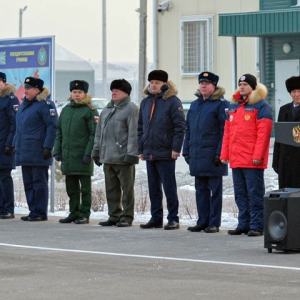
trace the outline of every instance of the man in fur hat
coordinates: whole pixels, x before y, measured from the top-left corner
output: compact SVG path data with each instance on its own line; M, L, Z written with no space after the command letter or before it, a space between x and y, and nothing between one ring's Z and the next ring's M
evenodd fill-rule
M279 188L291 187L292 188L300 188L300 160L295 158L300 158L300 148L298 147L288 145L275 142L274 147L273 157L273 161L272 166L275 172L278 173ZM286 80L286 87L292 98L292 102L284 105L280 108L278 116L278 122L300 122L300 76L292 76ZM298 133L295 134L299 136L299 128Z
M13 141L16 129L16 113L19 107L19 102L17 98L14 94L15 89L13 85L6 82L6 74L0 71L0 133L1 137L0 142L0 219L10 219L14 218L14 189L11 172L15 167L15 158L13 145Z
M168 212L168 222L164 227L165 230L179 229L178 204L179 206L175 173L175 166L176 160L180 155L184 137L185 129L185 118L181 102L177 96L177 89L173 83L168 78L167 72L160 70L153 70L148 75L149 84L144 90L146 97L141 101L138 125L138 152L141 160L146 160L149 192L151 205L151 218L148 223L139 225L142 229L159 228L163 228L163 189L166 197Z
M187 114L185 139L182 153L186 161L189 165L190 175L195 177L196 201L198 214L198 218L196 226L188 227L188 231L195 232L205 231L207 233L217 233L221 224L222 202L222 176L228 175L228 167L220 162L220 156L226 114L225 110L230 103L224 99L225 90L221 87L217 86L219 77L213 73L209 72L203 72L198 76L199 88L196 93L197 99L193 101Z
M267 88L262 84L257 84L256 77L250 74L244 74L238 81L238 88L233 95L232 102L229 107L225 127L220 160L225 164L230 163L232 171L235 199L238 209L238 225L236 229L227 231L229 235L237 235L246 234L249 236L259 236L263 235L264 227L264 205L263 203L265 191L264 180L264 169L266 169L268 164L269 146L272 129L272 110L268 103L264 100L267 95Z
M50 165L52 165L52 149L54 144L57 122L57 114L54 102L50 98L50 92L48 88L44 87L44 81L39 78L31 77L27 77L24 82L25 96L16 116L16 124L17 126L14 145L16 152L16 166L22 166L22 174L27 203L30 212L28 216L22 216L20 220L27 221L43 221L47 220L48 201L49 196L48 185L48 170Z
M60 223L66 223L85 224L89 223L89 219L92 199L91 192L91 177L93 174L93 163L91 156L95 134L95 130L99 115L97 110L91 104L92 97L88 93L89 84L83 80L74 80L70 82L70 90L71 94L69 98L69 104L63 108L59 117L54 150L54 156L56 160L61 162L61 170L63 175L66 175L66 190L69 197L69 209L70 213L68 217L59 220Z
M105 176L105 184L109 219L106 221L101 221L98 225L105 226L127 227L132 226L132 222L134 218L134 194L135 166L139 161L137 150L137 132L138 110L137 105L131 102L130 94L132 89L130 83L124 79L118 79L111 82L110 89L112 93L112 99L108 105L102 110L96 130L93 152L93 157L95 164L99 166L103 163L103 168Z

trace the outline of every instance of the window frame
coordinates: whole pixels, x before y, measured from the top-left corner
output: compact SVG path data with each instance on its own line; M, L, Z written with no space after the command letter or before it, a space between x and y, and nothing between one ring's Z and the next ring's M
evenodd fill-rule
M204 71L209 71L213 72L214 50L213 46L214 30L214 15L210 14L209 15L189 16L185 16L181 18L180 23L180 72L182 76L187 77L195 76ZM207 67L199 67L199 70L195 72L184 72L184 66L185 50L184 39L185 35L184 28L184 23L194 22L198 22L200 21L205 21L207 25L206 34L206 51Z

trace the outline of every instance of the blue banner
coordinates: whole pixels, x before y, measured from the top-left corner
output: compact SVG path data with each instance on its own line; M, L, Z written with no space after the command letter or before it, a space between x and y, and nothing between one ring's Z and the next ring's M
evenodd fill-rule
M54 91L53 82L54 67L53 58L53 51L54 46L53 37L40 37L35 38L25 38L4 40L0 40L0 71L5 73L7 77L7 82L15 85L16 91L15 93L21 103L24 95L24 87L23 82L26 77L30 76L42 79L44 82L44 86L50 89L52 96Z

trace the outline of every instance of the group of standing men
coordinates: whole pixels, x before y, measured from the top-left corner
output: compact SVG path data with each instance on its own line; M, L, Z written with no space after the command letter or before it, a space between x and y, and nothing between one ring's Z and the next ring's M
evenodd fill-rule
M239 78L238 87L230 102L224 99L225 90L218 85L219 77L212 72L202 72L198 77L199 87L196 92L197 99L191 103L186 120L174 83L168 79L168 73L162 70L154 70L147 75L149 83L143 91L146 96L142 101L139 108L130 100L131 84L122 78L111 82L112 99L99 116L97 111L91 104L91 97L88 93L89 84L82 80L71 81L69 104L63 108L59 118L49 92L40 78L28 77L24 81L25 95L21 106L14 94L13 85L6 83L6 75L0 72L1 137L0 214L2 219L14 218L14 199L11 172L15 165L21 165L25 192L30 214L20 218L24 221L47 221L48 193L48 170L52 162L52 148L54 158L61 163L61 169L66 178L66 189L69 199L70 214L59 223L89 224L91 201L91 177L93 173L93 162L98 166L103 165L109 219L98 225L125 227L131 226L134 218L134 194L135 166L140 160L146 160L149 193L151 205L151 218L148 223L139 225L141 229L163 228L163 192L165 193L168 211L166 230L179 229L178 208L179 204L175 174L175 164L183 146L182 154L189 165L191 176L195 176L196 201L198 216L197 224L187 229L192 232L204 231L208 233L218 232L221 223L222 201L222 177L228 174L228 162L232 170L235 198L239 210L237 229L227 231L231 235L261 236L263 232L264 171L267 167L272 126L272 110L265 100L268 90L263 84L259 84L253 75L245 74ZM273 164L274 170L279 173L280 187L284 185L284 157L278 154L283 146L275 143ZM292 77L285 82L295 104L300 103L300 77ZM287 113L280 112L278 121L297 120L300 116L294 109L290 119Z

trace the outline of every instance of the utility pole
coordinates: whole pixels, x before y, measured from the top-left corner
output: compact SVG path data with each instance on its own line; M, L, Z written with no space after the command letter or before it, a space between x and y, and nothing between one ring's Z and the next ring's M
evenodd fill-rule
M139 90L139 97L138 102L139 104L144 97L144 93L143 95L142 91L145 86L146 80L146 73L147 67L146 69L147 61L146 53L147 35L147 0L140 0L140 11L139 9L140 16L140 20L139 41L139 82L138 86Z
M23 13L27 8L27 6L24 7L19 9L19 37L22 37L22 33L23 19Z
M102 92L103 98L107 98L106 90L107 88L107 52L106 29L106 0L102 0Z

